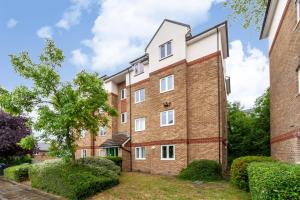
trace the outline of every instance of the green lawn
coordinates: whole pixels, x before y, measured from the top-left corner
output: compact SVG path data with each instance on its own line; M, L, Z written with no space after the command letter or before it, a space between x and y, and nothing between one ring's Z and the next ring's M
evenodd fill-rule
M187 199L196 200L202 199L209 200L220 200L224 199L233 200L246 200L251 199L249 193L240 190L234 187L225 181L211 182L212 183L195 184L191 182L179 180L173 177L169 177L129 172L131 173L122 173L119 185L98 194L90 199L99 200L103 199L108 200L129 200L133 199L142 200L168 200L166 199L175 200L183 200Z

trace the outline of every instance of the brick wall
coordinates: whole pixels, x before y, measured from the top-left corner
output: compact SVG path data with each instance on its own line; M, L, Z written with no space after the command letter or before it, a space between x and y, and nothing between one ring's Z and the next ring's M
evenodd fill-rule
M300 96L298 92L298 78L296 70L300 63L300 23L296 28L296 7L293 0L289 0L280 25L277 31L277 36L276 36L269 54L270 58L270 75L271 109L271 139L277 142L271 142L272 156L277 159L290 162L300 162L299 145L299 140L296 136L288 139L276 139L289 132L294 131L300 128Z

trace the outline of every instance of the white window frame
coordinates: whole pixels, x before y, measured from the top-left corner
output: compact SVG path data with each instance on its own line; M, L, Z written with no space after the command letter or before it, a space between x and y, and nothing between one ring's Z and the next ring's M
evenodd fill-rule
M106 131L105 127L102 127L102 125L99 129L99 135L103 137L104 136L106 135Z
M123 124L127 123L127 112L123 112L122 114L121 112L121 123ZM123 114L124 116L124 122L123 119Z
M296 9L297 19L297 23L299 23L300 21L300 0L296 0Z
M134 75L136 76L141 74L144 73L144 64L142 63L138 63L134 64Z
M300 94L300 65L297 70L298 82L298 94Z
M146 148L144 147L136 147L135 150L135 159L138 160L146 160ZM139 148L139 153L137 153L137 151ZM143 148L143 153L142 151Z
M80 134L80 138L85 138L87 134L87 130L81 130Z
M168 110L161 112L160 113L160 126L162 127L167 126L171 126L175 124L175 111L173 108L172 110ZM169 112L173 112L173 123L169 123ZM166 113L166 124L164 124L162 123L163 119L162 121L163 117L163 113Z
M173 55L172 52L172 40L170 40L168 41L163 44L159 46L159 54L160 60L164 59ZM168 55L168 52L168 44L170 44L170 51ZM161 54L162 48L164 48L164 56L162 56L162 52Z
M137 132L144 131L146 127L145 120L145 119L146 118L143 117L135 119L135 131ZM140 124L139 123L143 123L142 122L144 123L142 125ZM138 128L138 123L139 125L139 126Z
M87 149L81 149L80 152L80 157L82 158L86 158L87 156Z
M144 101L145 101L145 89L143 88L144 89L140 89L135 91L135 96L134 94L135 98L135 103L140 103ZM141 99L141 94L142 90L144 93L144 99Z
M175 160L175 145L171 144L169 145L161 145L161 160ZM165 147L167 147L167 158L163 158L163 147L167 146ZM170 158L169 155L169 147L172 146L173 146L173 158Z
M174 75L169 75L167 76L166 76L160 79L160 93L162 93L174 90ZM172 80L171 86L169 86L168 81L169 76L170 78L171 76ZM162 83L165 82L165 90L162 89Z
M120 98L122 100L127 98L127 93L126 88L122 88L124 89L121 89L120 94L121 95Z

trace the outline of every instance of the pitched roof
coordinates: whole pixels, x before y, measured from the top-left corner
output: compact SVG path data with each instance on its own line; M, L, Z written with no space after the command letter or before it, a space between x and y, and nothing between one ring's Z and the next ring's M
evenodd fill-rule
M125 144L129 141L130 137L129 138L128 134L124 133L113 133L112 135L112 139L108 139L103 143L99 146L102 147L119 147Z

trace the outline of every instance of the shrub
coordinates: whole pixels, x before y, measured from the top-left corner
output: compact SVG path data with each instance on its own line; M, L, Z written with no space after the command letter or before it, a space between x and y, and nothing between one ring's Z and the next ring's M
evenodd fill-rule
M273 199L282 200L300 200L300 165L282 163L276 162L278 163L253 163L249 165L248 169L250 190L251 194L253 200L269 200Z
M249 191L248 177L247 170L248 165L252 162L269 162L273 161L270 157L258 156L244 156L246 157L241 157L234 160L231 166L230 178L230 182L232 183L241 189L243 189L247 191Z
M97 165L97 166L90 163L85 163L83 164L78 161L74 163L67 163L60 160L53 160L35 164L29 169L29 175L31 182L32 187L40 189L60 195L69 199L83 199L105 189L113 186L119 183L118 176L116 172L109 169L105 166ZM103 161L103 163L109 163L104 161Z
M122 158L121 157L113 156L107 156L106 158L112 161L118 166L121 168L122 168Z
M4 168L4 177L8 179L13 181L20 182L28 179L28 173L30 165L31 164L21 164L23 165L18 165L6 168L5 170Z
M0 157L0 163L4 163L8 166L12 166L19 165L26 163L32 163L32 159L30 155L27 155L23 156L19 156L5 157L7 158Z
M211 160L196 160L192 162L186 167L186 168L182 170L178 176L178 178L187 180L198 181L210 181L219 180L221 177L221 172L219 164L215 161Z
M81 158L75 161L75 163L79 164L88 165L96 167L104 167L108 169L117 173L118 175L120 172L120 167L118 166L112 161L108 159L101 157L87 157L85 158Z

